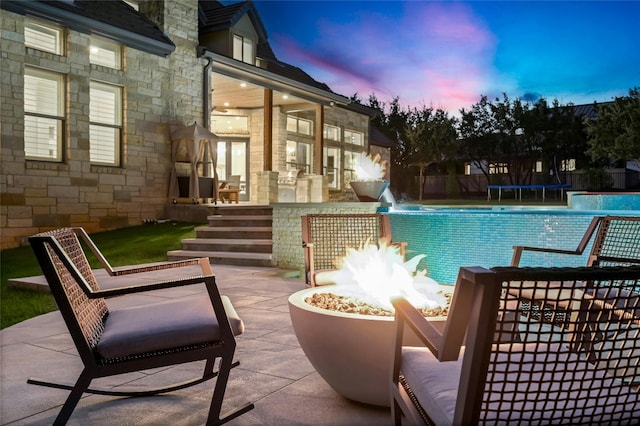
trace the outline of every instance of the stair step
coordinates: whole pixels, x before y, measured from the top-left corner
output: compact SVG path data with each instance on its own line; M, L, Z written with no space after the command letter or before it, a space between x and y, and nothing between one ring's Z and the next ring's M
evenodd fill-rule
M227 239L217 238L191 238L182 240L182 250L234 252L242 252L247 253L251 252L260 253L271 253L273 244L271 239L235 239L231 238Z
M219 221L239 220L252 221L260 221L265 220L272 221L272 215L267 214L265 215L247 215L235 214L233 215L211 215L206 218L210 221L212 220Z
M170 251L167 254L169 260L178 260L187 258L208 257L212 264L223 264L243 266L272 266L272 253L250 253L244 252L240 253L234 252L208 251L182 250L176 250Z

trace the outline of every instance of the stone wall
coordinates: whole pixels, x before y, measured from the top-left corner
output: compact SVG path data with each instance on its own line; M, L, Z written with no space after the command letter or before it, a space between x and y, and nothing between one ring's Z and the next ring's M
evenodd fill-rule
M0 72L1 135L2 141L0 156L0 204L1 248L14 247L25 242L25 237L52 228L71 225L84 227L90 232L138 224L144 219L161 217L166 202L170 167L170 151L169 123L186 124L203 120L202 80L204 61L195 57L198 40L197 15L197 0L174 0L165 2L154 2L153 16L176 45L176 51L166 58L124 47L123 70L116 70L89 63L90 35L71 30L66 30L66 55L57 55L24 47L24 17L3 10L0 17L2 68ZM24 72L25 64L61 73L66 76L66 111L63 162L33 161L24 159ZM124 106L122 160L120 167L95 166L89 163L89 86L91 79L122 86Z
M304 270L304 256L302 247L301 216L307 214L343 214L376 213L381 203L345 202L340 203L310 203L306 204L294 203L278 203L272 204L273 212L273 254L274 266L285 269L291 269Z

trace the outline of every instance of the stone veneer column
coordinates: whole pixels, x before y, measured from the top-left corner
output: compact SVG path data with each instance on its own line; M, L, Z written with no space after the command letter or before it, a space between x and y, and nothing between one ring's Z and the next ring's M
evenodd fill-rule
M256 201L258 205L267 205L278 202L278 172L270 171L260 171L255 174L255 179L257 183L257 194Z

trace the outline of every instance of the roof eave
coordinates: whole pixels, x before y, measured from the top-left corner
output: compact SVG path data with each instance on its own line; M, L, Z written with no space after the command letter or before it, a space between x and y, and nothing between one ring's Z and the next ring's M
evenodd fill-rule
M285 92L305 100L329 106L340 105L347 106L350 102L349 98L330 92L281 76L260 68L230 58L207 50L202 50L201 56L212 60L212 70L221 74L274 90Z
M24 15L29 15L58 23L79 32L103 36L117 41L130 47L153 54L160 56L167 56L175 50L175 45L170 42L164 42L147 37L100 21L79 15L67 10L61 9L46 3L31 1L2 0L1 4L3 9L16 13Z

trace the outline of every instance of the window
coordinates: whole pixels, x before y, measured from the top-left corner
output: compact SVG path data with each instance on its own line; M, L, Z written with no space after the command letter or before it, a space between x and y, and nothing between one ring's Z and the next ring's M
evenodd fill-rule
M365 155L364 153L360 152L345 151L344 156L344 173L345 185L346 185L356 178L355 167L358 161L360 161L361 157Z
M250 64L254 64L254 43L251 39L238 35L233 35L233 58L240 61Z
M24 130L25 156L29 159L62 161L62 148L64 121L64 76L57 73L26 67L24 79L24 105L25 117Z
M323 174L328 177L328 187L334 189L338 189L340 186L340 150L337 148L325 147L323 155L324 170Z
M576 169L576 160L574 159L565 159L567 160L562 160L560 166L560 171L566 172L569 171L575 171Z
M340 127L324 124L323 131L323 138L329 140L337 141L341 141L340 134Z
M291 116L287 116L287 131L301 134L311 136L313 135L312 131L313 127L313 122L310 120L300 118Z
M508 174L508 163L491 163L489 166L489 174Z
M467 162L465 162L464 165L464 174L467 175L471 175L471 163Z
M122 50L120 45L112 41L93 36L91 37L90 54L90 63L116 69L121 69L121 59L122 55L121 50Z
M287 151L286 164L287 170L302 170L306 173L311 173L311 165L310 161L311 157L311 144L288 140L286 151Z
M345 143L362 146L364 146L364 135L362 132L358 132L350 130L345 130L344 133L344 139Z
M122 91L120 87L92 81L90 85L90 161L95 164L110 165L120 165L120 151L122 128Z
M534 173L541 173L543 170L543 165L542 161L538 160L535 163L533 170Z
M25 42L25 46L52 53L59 55L63 55L63 31L60 27L46 23L37 21L30 19L25 19L25 27L24 32Z

